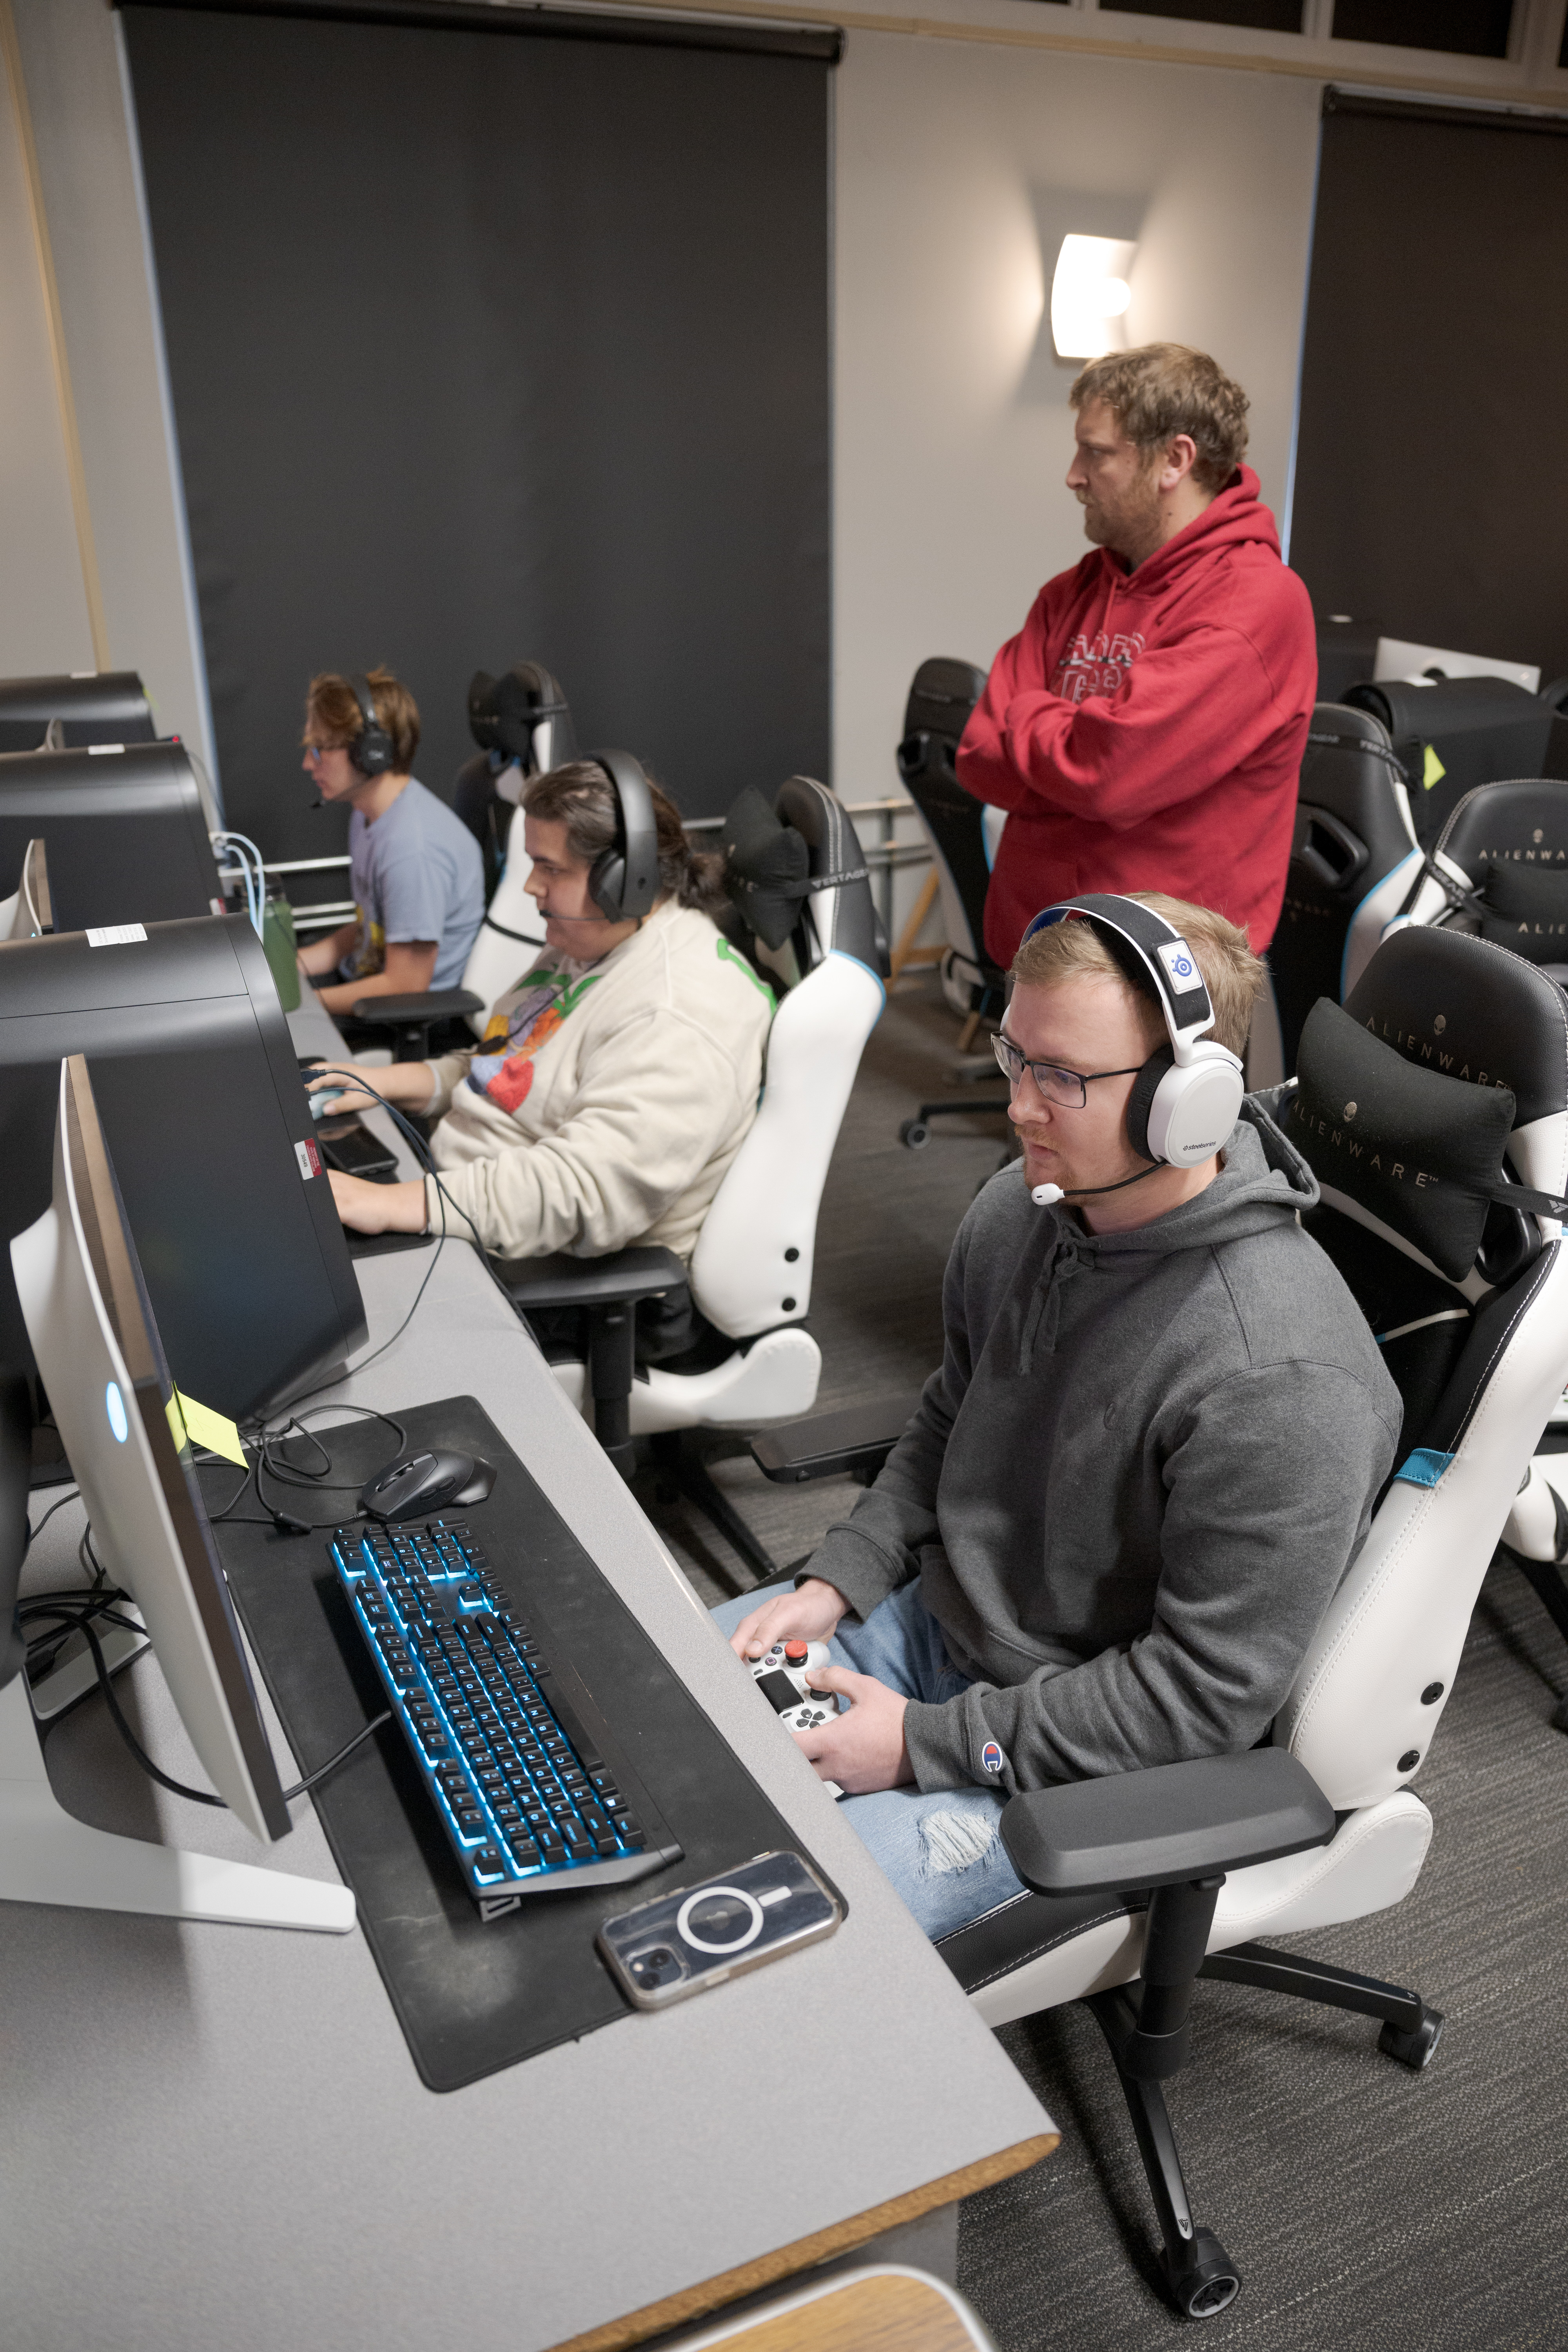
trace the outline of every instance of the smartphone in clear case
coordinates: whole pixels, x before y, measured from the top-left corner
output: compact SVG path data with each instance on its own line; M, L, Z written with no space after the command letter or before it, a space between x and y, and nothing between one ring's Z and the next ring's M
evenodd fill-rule
M801 1855L771 1851L699 1885L672 1892L605 1922L597 1936L598 1949L627 1999L642 2010L662 2008L833 1933L844 1914L840 1905Z

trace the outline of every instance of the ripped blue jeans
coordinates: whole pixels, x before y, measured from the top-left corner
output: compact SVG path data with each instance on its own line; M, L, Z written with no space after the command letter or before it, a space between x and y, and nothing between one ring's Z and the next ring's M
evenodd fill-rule
M996 1832L1005 1795L979 1787L926 1791L909 1787L844 1799L841 1811L921 1926L932 1939L942 1937L1024 1890ZM912 1700L939 1703L959 1696L971 1683L948 1662L940 1630L911 1583L887 1598L864 1622L847 1617L828 1646L833 1663L869 1675ZM722 1604L710 1613L727 1637L759 1603L752 1594Z

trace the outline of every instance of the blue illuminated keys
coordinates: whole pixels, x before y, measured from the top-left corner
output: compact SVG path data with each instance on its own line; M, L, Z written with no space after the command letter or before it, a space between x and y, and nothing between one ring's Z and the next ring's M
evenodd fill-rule
M524 1895L563 1885L626 1883L680 1857L680 1849L639 1787L634 1793L656 1830L643 1831L605 1753L609 1735L567 1660L558 1655L552 1672L548 1630L523 1622L471 1529L437 1519L423 1529L340 1528L330 1547L341 1584L386 1687L468 1892L488 1918L517 1906Z

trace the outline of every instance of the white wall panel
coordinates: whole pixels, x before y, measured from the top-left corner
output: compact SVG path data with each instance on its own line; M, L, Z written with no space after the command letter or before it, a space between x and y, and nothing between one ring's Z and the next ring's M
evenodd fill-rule
M1286 486L1309 243L1320 87L1303 79L853 31L837 79L836 570L836 782L848 799L895 789L892 756L910 676L921 658L942 652L987 665L1044 580L1085 551L1078 508L1061 484L1071 450L1070 369L1057 364L1040 323L1057 237L1067 229L1138 237L1129 340L1178 339L1210 350L1252 396L1252 458L1278 517Z

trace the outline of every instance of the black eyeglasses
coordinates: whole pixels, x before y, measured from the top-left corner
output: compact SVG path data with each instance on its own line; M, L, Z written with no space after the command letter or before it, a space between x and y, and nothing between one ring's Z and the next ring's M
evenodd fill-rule
M1016 1091L1026 1069L1030 1073L1040 1094L1047 1100L1064 1108L1083 1108L1087 1101L1087 1085L1096 1079L1121 1075L1134 1075L1138 1066L1083 1074L1045 1062L1028 1059L1005 1033L998 1033L993 1039L995 1060Z

